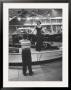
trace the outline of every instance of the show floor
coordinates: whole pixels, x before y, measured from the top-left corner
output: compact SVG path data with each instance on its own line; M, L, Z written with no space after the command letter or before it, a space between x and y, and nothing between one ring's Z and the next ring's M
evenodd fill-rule
M60 60L56 60L52 62L44 64L38 65L32 65L32 67L34 74L33 76L24 76L22 72L22 66L10 66L9 69L9 73L8 71L9 78L8 76L9 81L62 81L62 59L58 59Z

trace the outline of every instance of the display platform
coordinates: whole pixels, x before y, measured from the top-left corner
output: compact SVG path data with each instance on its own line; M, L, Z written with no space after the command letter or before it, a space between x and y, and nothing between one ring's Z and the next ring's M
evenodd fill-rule
M61 48L58 50L50 50L36 51L35 49L31 48L31 52L32 62L42 61L49 60L62 57L62 49ZM22 51L20 47L19 52L20 53L9 53L9 63L22 63L22 59L21 52Z

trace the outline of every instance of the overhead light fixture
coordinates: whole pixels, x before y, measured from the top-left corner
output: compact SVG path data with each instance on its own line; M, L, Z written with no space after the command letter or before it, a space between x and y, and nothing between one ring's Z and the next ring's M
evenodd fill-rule
M48 13L47 15L47 19L50 20L51 15Z
M21 21L21 18L20 17L16 18L19 20L17 21Z
M54 9L52 9L52 12L53 16L57 16L57 11Z
M37 21L39 18L40 17L36 17Z
M48 15L49 18L50 16L50 14L46 14Z
M30 20L30 18L28 17L25 19Z

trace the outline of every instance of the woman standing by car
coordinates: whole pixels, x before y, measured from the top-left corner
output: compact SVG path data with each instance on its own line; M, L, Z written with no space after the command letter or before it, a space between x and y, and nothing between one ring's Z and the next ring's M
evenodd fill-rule
M41 35L42 31L41 22L39 20L37 23L37 27L36 25L34 32L36 30L37 31L36 36L36 49L37 51L41 51L42 45L43 44L42 37L42 33Z

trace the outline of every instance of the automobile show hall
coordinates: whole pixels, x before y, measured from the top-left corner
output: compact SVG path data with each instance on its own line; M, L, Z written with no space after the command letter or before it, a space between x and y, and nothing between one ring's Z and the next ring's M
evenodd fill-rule
M11 81L62 81L62 9L9 9L9 56L8 54L9 58L9 68L8 73L9 75L8 79ZM21 39L25 39L26 37L31 43L31 49L30 47L32 62L32 69L34 73L33 76L24 76L22 70L22 50L20 42ZM36 33L38 32L34 31L34 30L37 25L37 21L41 21L41 25L43 29L42 30L41 36L42 42L42 46L40 51L37 50L37 37ZM31 33L32 32L34 33Z

